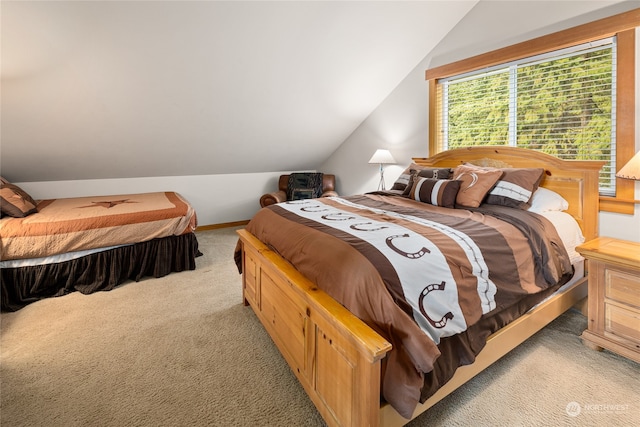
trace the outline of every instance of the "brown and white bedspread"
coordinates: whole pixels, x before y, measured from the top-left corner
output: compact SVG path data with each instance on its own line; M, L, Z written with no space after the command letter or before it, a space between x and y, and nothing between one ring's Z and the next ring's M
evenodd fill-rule
M197 224L196 214L192 206L176 192L156 192L150 193L72 198L45 200L38 203L38 212L23 218L4 218L0 220L1 260L8 260L45 257L65 253L148 241L152 239L182 234L194 231Z
M308 278L393 344L383 375L383 397L403 415L410 415L421 396L425 374L430 373L441 354L438 343L451 337L462 335L484 318L518 304L522 300L565 282L572 276L572 268L568 255L553 226L543 217L522 210L498 206L482 207L474 210L442 208L400 197L370 194L343 198L324 198L283 203L260 210L247 226L247 230L278 252Z

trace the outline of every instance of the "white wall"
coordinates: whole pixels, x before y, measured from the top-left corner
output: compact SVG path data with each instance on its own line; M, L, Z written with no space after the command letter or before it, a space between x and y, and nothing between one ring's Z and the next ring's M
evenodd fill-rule
M250 219L260 207L259 198L264 193L276 191L280 174L290 172L272 172L266 173L214 175L113 179L33 182L15 182L35 199L127 194L162 191L174 191L179 193L189 201L195 208L200 226L241 221Z
M640 3L630 2L600 11L593 11L594 2L547 2L542 9L539 2L500 2L484 1L479 3L443 41L440 45L413 69L399 86L319 168L326 173L334 173L339 178L341 191L345 194L354 194L373 190L377 187L378 171L377 166L367 164L368 160L377 148L388 148L399 164L385 168L387 189L404 168L411 162L411 158L428 156L428 84L425 80L426 69L571 27L622 12L631 6L638 7ZM600 213L600 235L636 241L640 241L640 207L636 204L634 216L604 212ZM509 23L504 30L511 31L520 28L519 38L501 37L499 22ZM544 26L545 16L564 16L566 21L560 24ZM640 150L640 108L636 108L636 150ZM640 78L636 84L636 100L640 100ZM636 60L640 57L640 30L638 36ZM636 199L640 199L640 183L636 183ZM527 32L526 25L535 25ZM588 14L579 17L581 10ZM520 15L526 19L517 20Z

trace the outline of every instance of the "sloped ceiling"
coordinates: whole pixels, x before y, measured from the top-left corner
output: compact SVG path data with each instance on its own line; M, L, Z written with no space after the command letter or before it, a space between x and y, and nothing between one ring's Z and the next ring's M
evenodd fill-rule
M141 1L29 2L1 2L1 174L17 182L184 175L199 175L313 169L322 163L478 1L296 2Z

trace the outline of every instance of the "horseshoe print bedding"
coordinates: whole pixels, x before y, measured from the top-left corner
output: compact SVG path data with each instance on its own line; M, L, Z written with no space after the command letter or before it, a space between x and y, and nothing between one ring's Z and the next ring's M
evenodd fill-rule
M402 414L410 414L417 403L435 392L434 386L424 384L428 377L436 384L446 382L459 365L471 363L488 335L513 319L571 278L573 272L569 257L553 226L543 217L520 209L486 205L473 209L453 209L440 207L389 194L369 194L339 198L308 199L273 205L258 212L245 228L286 259L304 275L388 340L394 346L383 363L382 396Z

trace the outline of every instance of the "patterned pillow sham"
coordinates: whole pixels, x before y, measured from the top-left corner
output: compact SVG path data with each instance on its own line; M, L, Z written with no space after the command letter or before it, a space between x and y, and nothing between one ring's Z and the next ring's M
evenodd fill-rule
M0 183L0 210L3 216L5 215L17 218L22 218L37 212L36 203L26 192L16 185L4 181Z
M407 195L411 189L411 183L410 182L413 170L414 171L424 172L420 175L424 177L443 179L449 179L453 171L449 168L431 168L420 166L412 162L401 174L394 183L391 190L403 192L403 195Z
M423 169L410 169L410 177L407 185L402 195L404 196L408 196L412 188L414 183L417 178L447 179L450 179L452 174L452 170L448 168L425 168Z
M489 192L485 201L488 204L507 206L525 210L530 207L530 201L534 193L539 186L544 174L544 168L499 168L504 173L497 183Z
M408 196L409 198L436 206L451 208L455 208L456 198L462 181L444 179L424 178L416 177Z
M461 185L456 198L456 205L463 207L469 207L474 208L479 206L483 201L485 197L501 177L503 172L497 169L489 169L478 167L471 165L465 164L455 167L453 175L453 179L462 181Z

